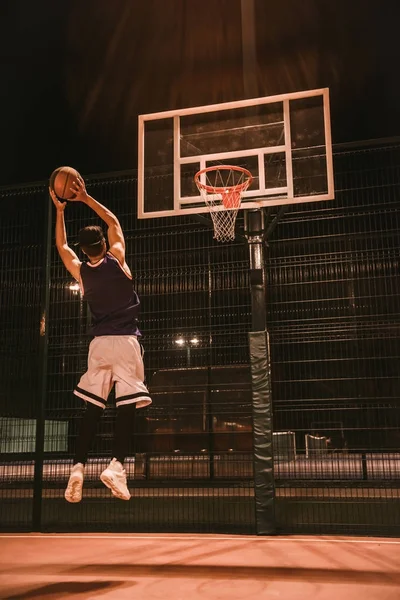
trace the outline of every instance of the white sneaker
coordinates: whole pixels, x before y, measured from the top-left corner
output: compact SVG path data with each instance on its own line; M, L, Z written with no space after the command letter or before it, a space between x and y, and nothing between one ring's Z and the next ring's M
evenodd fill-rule
M76 503L81 501L82 497L82 491L84 476L84 465L81 463L76 463L72 468L67 487L64 496L67 501L71 503Z
M121 463L117 459L113 458L108 467L101 473L100 478L104 485L111 489L113 495L122 500L129 500L131 496L127 486L127 482L126 473Z

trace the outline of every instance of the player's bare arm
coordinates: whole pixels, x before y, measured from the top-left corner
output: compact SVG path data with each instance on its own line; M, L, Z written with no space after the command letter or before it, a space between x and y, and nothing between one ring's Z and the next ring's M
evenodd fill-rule
M88 206L93 209L96 214L105 222L108 227L107 235L108 239L110 252L117 258L123 268L130 274L130 270L125 260L125 241L122 229L118 219L115 214L88 194L85 185L84 180L79 176L70 189L75 193L74 201L79 201L83 202Z
M65 224L64 214L66 203L59 201L54 191L49 188L49 192L56 209L56 228L55 232L56 240L56 246L60 256L66 268L73 277L78 281L80 280L80 272L81 262L76 254L68 245Z

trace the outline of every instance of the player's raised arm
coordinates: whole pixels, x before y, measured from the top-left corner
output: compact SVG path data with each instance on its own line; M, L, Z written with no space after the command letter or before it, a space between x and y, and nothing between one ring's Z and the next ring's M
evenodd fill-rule
M56 227L55 232L56 242L56 246L60 256L65 266L72 276L79 282L80 277L80 272L81 262L76 254L69 246L67 240L65 225L64 213L66 202L59 201L54 191L49 187L49 192L56 209Z
M125 264L125 241L122 229L118 219L115 214L88 194L86 190L84 182L82 178L78 177L77 181L74 182L71 188L75 194L75 199L83 202L93 209L96 214L107 224L108 228L107 235L111 253L118 259L123 267Z

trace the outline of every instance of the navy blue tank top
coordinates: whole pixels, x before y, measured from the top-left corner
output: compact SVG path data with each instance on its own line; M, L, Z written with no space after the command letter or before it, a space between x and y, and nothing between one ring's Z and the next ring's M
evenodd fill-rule
M92 266L83 261L80 271L83 290L83 299L88 302L92 317L92 323L89 333L94 336L115 335L141 335L138 326L138 321L140 302L137 294L133 287L132 280L125 272L117 259L108 252L98 265Z

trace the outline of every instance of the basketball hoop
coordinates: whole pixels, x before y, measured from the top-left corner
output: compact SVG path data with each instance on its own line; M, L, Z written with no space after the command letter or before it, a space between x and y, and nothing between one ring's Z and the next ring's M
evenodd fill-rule
M233 240L235 237L235 223L238 211L240 206L243 193L247 190L252 180L252 174L246 169L241 167L228 165L220 165L206 168L201 170L194 175L194 180L206 205L209 208L214 227L214 238L219 241L224 242Z

